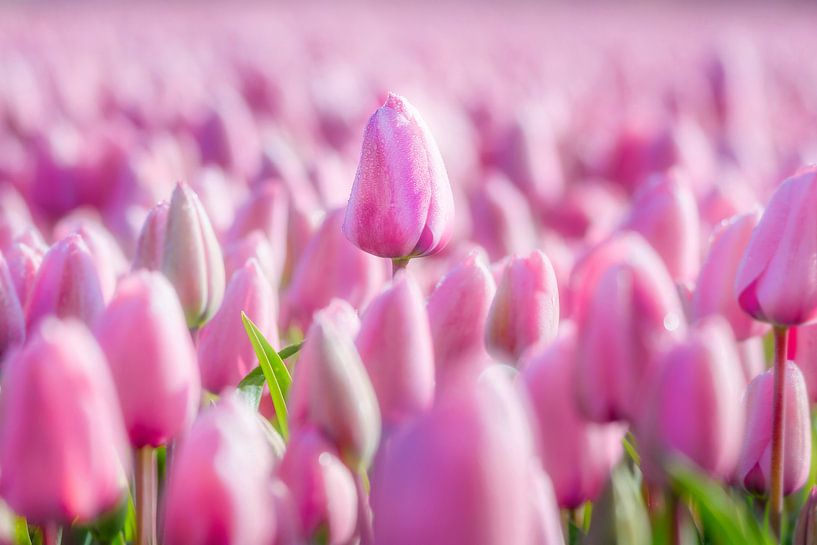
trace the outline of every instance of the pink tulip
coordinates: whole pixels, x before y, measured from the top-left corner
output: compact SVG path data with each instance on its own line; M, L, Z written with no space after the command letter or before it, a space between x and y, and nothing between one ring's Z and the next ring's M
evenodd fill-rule
M751 337L762 336L769 328L754 320L743 311L732 288L741 260L755 227L760 219L760 212L753 212L734 217L722 223L713 234L709 252L700 270L692 302L692 315L695 320L715 314L720 314L728 320L738 340L745 340Z
M45 255L31 290L26 310L27 331L31 331L40 319L46 315L53 314L61 318L75 317L91 325L104 308L104 299L99 277L92 254L81 236L77 234L72 234L53 245Z
M458 264L445 275L428 298L427 309L433 344L437 383L441 383L461 374L478 374L490 359L485 347L484 333L490 307L496 291L496 286L483 252L476 250L469 253L465 260Z
M138 238L133 264L133 270L143 269L154 270L161 270L164 248L168 214L170 207L167 202L160 202L150 210L144 222Z
M748 385L751 380L766 370L766 360L764 343L763 338L756 337L737 343L738 354L740 359L744 378L744 383Z
M200 397L200 378L194 350L179 302L169 282L157 272L139 271L123 278L107 308L98 321L95 333L100 344L107 357L118 392L121 406L132 445L137 448L162 445L174 438L189 427L196 413Z
M433 137L418 111L403 98L390 93L385 104L372 115L365 130L360 160L342 229L347 238L362 250L381 257L402 258L434 255L445 247L451 235L454 214L453 197L443 161Z
M19 237L8 247L3 252L15 290L21 305L25 308L36 279L37 273L48 248L37 234L34 238L24 237Z
M393 545L413 544L438 545L503 545L508 544L531 545L534 532L531 495L535 490L530 478L533 461L533 443L527 418L514 389L500 373L485 381L464 380L457 388L447 389L432 409L393 437L373 477L372 501L375 542Z
M490 309L485 332L485 342L489 352L496 357L506 361L517 361L525 350L538 343L548 343L556 337L559 321L559 294L553 267L545 254L538 250L533 252L527 257L514 256L506 266Z
M587 501L596 500L610 474L612 468L621 458L623 451L621 442L626 429L618 424L598 424L586 421L576 407L573 388L576 342L575 328L569 323L564 325L558 338L549 346L528 354L522 363L522 381L528 394L538 427L541 449L542 466L552 480L558 504L565 508L575 508Z
M382 261L358 249L342 236L341 229L344 211L339 209L328 213L322 224L304 251L295 269L287 293L285 303L286 319L284 323L292 322L305 329L310 325L314 313L327 305L334 298L344 299L356 308L362 308L379 291L386 277L386 266ZM326 267L326 263L332 263L331 267Z
M305 407L306 413L305 419L319 429L338 450L344 462L355 468L366 468L371 461L379 442L381 421L375 392L348 331L349 323L343 318L331 314L317 313L307 335L309 346L304 346L302 358L308 358L306 371L296 373L291 393L291 403L294 408ZM298 381L306 382L299 388L293 386ZM298 368L305 362L300 361Z
M317 342L319 338L317 328L314 323L306 333L304 343L298 355L298 361L293 374L293 378L288 403L288 415L291 422L296 426L307 423L309 416L310 376L313 366L323 366L321 349ZM332 322L344 337L355 339L360 329L360 321L355 311L346 301L339 299L333 299L325 308L319 311L316 315Z
M789 336L788 353L788 357L796 363L800 369L804 377L811 402L817 402L817 325L809 325L790 330Z
M205 410L196 421L189 433L184 436L174 454L169 471L164 506L164 543L176 545L205 545L217 543L227 545L268 545L273 542L276 524L271 486L274 459L264 437L264 433L254 414L237 395L226 395L216 406Z
M216 393L228 386L236 386L257 364L257 358L244 328L241 315L242 311L259 327L273 347L278 347L279 343L275 319L276 313L275 294L256 260L251 258L244 266L234 274L227 287L223 302L214 317L200 330L198 338L198 359L201 370L202 385L208 390Z
M694 196L686 181L677 170L665 174L654 176L641 186L634 196L629 215L624 221L621 228L635 231L642 235L653 247L665 263L667 269L673 279L680 281L690 281L694 279L699 267L700 241L698 211Z
M288 218L286 258L282 273L282 284L287 286L297 264L318 228L320 223L320 212L305 205L300 204L293 198L290 203Z
M224 252L225 266L225 276L228 282L236 272L242 269L251 258L256 260L269 284L272 285L275 280L275 271L276 265L272 248L268 240L261 231L256 230L236 241L227 245Z
M197 328L211 318L218 308L223 296L225 285L223 257L216 237L200 202L194 192L185 184L178 184L174 190L168 211L161 270L168 278L177 291L189 328Z
M532 468L532 485L534 489L530 496L530 500L533 511L533 521L530 545L564 545L564 537L557 502L551 482L546 473L538 468Z
M369 304L361 318L361 328L356 339L356 346L376 392L384 425L397 426L425 411L433 400L435 379L434 356L430 329L423 296L418 286L410 275L399 273L391 284Z
M357 515L357 492L354 479L350 472L338 458L338 454L315 429L304 428L291 438L285 455L278 469L279 476L289 489L296 508L297 516L302 528L301 535L312 536L322 527L328 545L343 545L349 543L356 529Z
M270 182L258 187L248 196L247 200L236 212L234 221L227 233L226 238L228 243L237 241L254 231L261 231L269 241L274 259L271 281L277 285L280 279L286 255L287 243L287 231L289 208L289 198L283 184Z
M0 253L0 363L9 350L22 343L25 337L25 317L5 260Z
M783 182L773 195L759 223L753 233L737 273L735 292L742 308L756 319L774 324L787 326L804 324L817 320L817 270L813 265L817 251L816 223L812 217L817 201L817 167L810 167Z
M744 420L741 404L744 380L731 329L724 318L713 316L700 321L690 331L688 337L663 356L661 365L649 391L638 432L647 474L660 474L661 466L677 457L685 459L712 476L725 479L733 474L740 451Z
M84 326L78 322L47 318L25 347L6 362L3 375L0 415L0 493L12 509L31 523L90 521L116 506L126 493L128 464L127 441L115 390L102 353Z
M744 397L747 417L747 424L737 469L737 478L744 487L751 491L762 492L768 490L771 460L773 373L771 369L752 380ZM787 362L784 387L786 388L783 427L783 494L790 494L804 485L809 475L811 452L811 429L807 389L802 373L794 363Z
M598 422L637 418L647 379L655 365L655 358L669 344L681 338L684 332L683 310L675 287L658 255L639 236L627 234L615 237L598 247L582 266L574 311L577 325L578 344L576 374L579 405L586 417Z
M75 221L62 221L55 228L54 233L57 238L61 239L72 233L78 233L85 242L93 258L99 277L104 300L109 301L115 289L118 278L127 271L128 265L120 247L109 231L102 225L94 221L85 220Z

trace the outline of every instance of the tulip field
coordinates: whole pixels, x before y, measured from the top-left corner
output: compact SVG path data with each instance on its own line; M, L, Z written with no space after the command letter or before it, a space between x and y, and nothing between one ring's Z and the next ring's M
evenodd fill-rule
M817 545L817 453L813 452L817 370L817 9L808 3L746 4L459 2L378 3L0 2L0 545Z

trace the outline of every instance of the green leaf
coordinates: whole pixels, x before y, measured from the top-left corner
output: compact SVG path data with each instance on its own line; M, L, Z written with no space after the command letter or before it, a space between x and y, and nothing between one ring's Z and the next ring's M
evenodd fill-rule
M304 344L302 340L300 342L290 345L284 348L277 353L282 360L286 360L299 352Z
M628 432L626 436L622 440L622 442L624 449L635 465L640 467L640 456L637 451L635 444L635 439L632 433Z
M674 488L679 495L686 498L696 507L701 519L707 543L728 545L738 543L749 545L774 545L775 541L771 534L761 526L754 516L749 512L745 503L726 492L719 484L681 465L674 465L670 470Z
M237 388L239 393L254 410L258 410L263 391L263 387L266 381L261 367L257 366L240 381Z
M22 517L18 517L15 521L14 526L14 537L16 545L32 545L31 539L26 519Z
M242 321L259 362L260 367L269 389L271 398L275 409L278 430L284 439L288 440L287 409L285 400L292 380L289 371L281 358L268 342L254 323L242 312Z
M639 480L627 464L619 464L613 471L602 495L594 504L593 513L587 536L583 543L587 545L651 545L651 533L648 515L639 486Z

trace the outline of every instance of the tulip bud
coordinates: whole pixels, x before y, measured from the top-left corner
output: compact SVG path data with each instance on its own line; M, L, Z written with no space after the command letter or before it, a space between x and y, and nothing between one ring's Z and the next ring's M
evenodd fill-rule
M296 426L307 423L309 417L310 375L313 367L323 365L320 359L322 357L320 347L312 338L318 339L317 327L313 324L306 334L304 343L299 353L297 365L295 367L288 403L288 412L289 420ZM342 336L354 339L360 330L360 321L355 311L346 301L339 299L334 299L325 308L316 313L316 317L320 316L334 324Z
M369 304L361 318L361 328L356 339L356 346L368 373L378 399L381 414L385 425L396 426L424 411L430 406L434 395L434 354L424 298L417 284L410 275L400 273L393 282Z
M138 238L135 256L133 262L133 270L143 269L156 270L161 269L164 248L168 214L170 207L167 202L161 202L150 210L145 220Z
M188 327L197 328L210 319L220 305L223 296L225 284L223 258L218 242L201 204L193 191L185 184L178 184L173 192L168 213L161 270L168 278L176 290L185 313Z
M200 378L193 345L185 325L183 313L171 285L162 275L153 272L138 271L124 278L120 283L109 305L97 323L96 336L109 362L132 445L137 448L162 445L188 428L196 414L200 397Z
M14 511L34 523L88 521L113 508L122 500L127 488L128 459L126 436L115 391L103 354L83 325L74 321L61 322L48 317L24 348L7 361L4 369L0 405L0 493Z
M0 253L0 363L9 350L22 342L25 337L25 318L5 260Z
M620 424L598 424L586 421L579 412L575 404L573 387L576 343L575 329L569 324L565 324L558 338L549 346L528 355L522 363L522 380L528 394L538 427L541 449L542 466L552 480L558 504L565 508L575 508L587 501L594 501L600 493L613 468L622 456L622 439L626 430Z
M337 317L318 312L307 334L309 353L304 349L303 357L308 358L307 369L296 375L295 381L305 381L305 385L291 392L293 407L306 406L306 419L320 429L337 448L345 462L355 469L368 467L378 445L381 422L375 392L351 338ZM305 400L297 397L304 396ZM303 362L299 362L299 369Z
M485 342L489 352L496 357L508 361L517 361L525 350L538 343L548 343L556 337L559 321L559 297L554 270L547 256L537 249L527 257L514 256L506 266L489 311L485 334Z
M206 409L198 418L189 432L183 437L174 454L169 472L164 507L165 543L176 545L205 545L215 543L230 545L270 545L275 535L274 503L270 487L274 463L273 456L265 441L264 434L256 417L241 399L234 395L223 396L216 406Z
M357 516L357 491L353 476L337 457L337 453L321 436L316 430L307 428L300 431L291 438L285 455L278 469L279 476L290 490L304 536L313 536L320 531L324 533L326 545L343 545L350 542L356 528Z
M738 270L735 285L735 292L741 307L755 319L783 326L801 325L817 320L817 277L814 273L814 263L817 252L817 238L813 236L813 212L817 203L817 167L810 167L783 182L773 195L759 223L753 232Z
M75 317L91 325L104 308L104 301L98 273L92 256L86 244L80 235L72 234L53 245L45 255L31 290L26 310L27 331L31 331L38 321L46 315L53 314L61 318Z
M720 314L728 320L738 340L745 340L751 337L762 336L769 327L754 320L743 311L739 304L733 288L739 265L753 232L760 218L760 212L751 212L730 219L721 223L712 236L709 252L700 270L692 304L692 313L695 320L714 314Z
M479 251L472 251L465 260L446 274L428 298L427 309L433 344L436 367L436 381L440 383L463 373L477 375L490 359L485 348L484 333L490 307L496 291L496 285L483 253Z
M752 380L747 389L744 399L747 417L747 424L737 469L737 476L740 483L750 491L763 492L768 488L768 481L771 469L772 409L774 375L771 369ZM783 428L783 494L790 494L804 485L809 475L811 448L811 431L808 398L804 378L798 367L792 362L787 362L785 376L785 400Z
M295 267L318 228L320 221L320 212L298 202L293 198L290 203L288 219L286 258L282 274L282 285L288 285Z
M698 322L686 338L664 355L649 393L638 430L642 452L642 466L648 475L655 475L654 481L660 479L661 467L679 455L715 478L727 478L733 474L740 450L744 420L741 402L744 380L732 333L727 322L722 317L714 316Z
M32 239L27 238L18 238L3 252L14 287L21 305L25 309L40 266L48 247L37 236Z
M610 239L595 250L582 267L580 284L574 292L578 341L576 371L579 406L587 418L601 423L637 417L646 382L652 371L656 356L670 343L680 338L684 332L683 312L676 289L663 264L652 248L636 235L625 234Z
M256 324L273 346L279 346L276 323L275 295L256 260L251 258L243 268L237 271L228 284L224 299L217 313L199 332L198 341L198 357L203 387L212 392L219 392L227 386L235 386L258 364L252 345L248 340L241 316L242 310Z
M375 543L441 545L503 545L507 544L532 545L533 522L530 495L535 492L530 479L533 457L533 444L526 416L514 389L500 374L494 374L489 381L464 380L455 388L447 389L431 410L403 428L393 437L378 464L373 478L372 501Z
M404 258L432 255L443 249L451 236L454 215L453 196L444 164L436 143L429 129L417 110L403 98L390 93L385 104L372 115L365 130L360 159L343 226L343 232L350 241L364 251L381 257Z
M796 523L792 545L813 545L817 544L817 487L812 487L806 502L802 507Z
M700 241L698 212L694 196L677 170L669 173L655 176L642 185L633 197L630 213L621 227L640 233L660 256L672 278L679 281L692 281L699 268Z
M226 239L228 243L234 242L255 231L261 231L269 242L274 260L271 280L275 285L279 283L286 255L287 243L287 231L289 208L289 198L284 186L279 183L268 182L254 190L245 203L237 210L234 221L227 234Z
M255 259L271 287L275 279L275 261L272 248L267 238L259 231L253 231L246 236L228 245L225 249L225 269L228 282L238 270L242 269L250 259Z
M104 226L94 221L63 221L56 226L54 231L57 238L63 238L73 232L79 234L86 244L93 258L96 269L98 273L103 296L105 301L109 301L116 287L117 280L127 269L127 262L117 242Z
M343 237L340 229L343 221L343 209L338 209L328 213L319 229L310 241L296 267L285 300L287 321L292 321L304 329L311 323L313 314L327 305L334 298L344 299L356 308L362 308L379 291L386 278L387 272L386 263L358 249ZM333 263L328 269L326 263Z

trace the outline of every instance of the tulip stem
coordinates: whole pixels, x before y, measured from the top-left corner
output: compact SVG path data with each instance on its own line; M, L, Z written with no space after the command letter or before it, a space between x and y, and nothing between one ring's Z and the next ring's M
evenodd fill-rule
M156 523L158 483L156 450L149 446L137 449L135 468L135 507L137 515L136 519L136 545L157 545Z
M360 545L371 545L374 543L371 511L368 496L364 482L365 475L362 469L355 477L355 482L357 490L358 504L358 526L360 534Z
M678 496L674 490L670 490L667 494L666 508L669 519L670 545L679 545L682 543L681 528L681 510L682 506Z
M783 512L783 495L784 445L783 434L785 406L785 378L787 355L788 328L780 326L774 326L774 375L772 415L771 468L769 507L770 525L778 539L781 537L781 524Z
M42 526L43 541L43 545L60 545L62 540L62 532L60 527L56 523L50 522Z
M398 271L406 268L409 262L410 258L392 258L392 272L393 278L397 273Z

